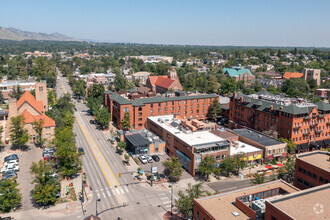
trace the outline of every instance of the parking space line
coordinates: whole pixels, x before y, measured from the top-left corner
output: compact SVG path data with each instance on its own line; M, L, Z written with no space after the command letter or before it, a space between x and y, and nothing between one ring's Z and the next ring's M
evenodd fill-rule
M157 194L160 196L166 195L166 193L161 193L163 194Z
M162 200L168 199L168 197L161 197L163 198L159 198Z

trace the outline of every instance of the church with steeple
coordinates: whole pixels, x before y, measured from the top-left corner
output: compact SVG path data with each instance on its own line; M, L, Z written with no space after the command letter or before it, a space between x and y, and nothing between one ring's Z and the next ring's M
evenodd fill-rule
M176 69L173 67L171 67L167 75L157 76L149 76L146 82L146 86L152 90L154 92L162 94L165 93L170 90L171 91L179 91L183 90L178 78Z

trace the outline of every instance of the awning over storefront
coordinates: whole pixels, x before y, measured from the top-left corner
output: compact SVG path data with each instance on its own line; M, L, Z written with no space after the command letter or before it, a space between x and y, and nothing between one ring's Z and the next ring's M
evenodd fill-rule
M268 159L273 159L273 157L274 156L270 155L269 154Z

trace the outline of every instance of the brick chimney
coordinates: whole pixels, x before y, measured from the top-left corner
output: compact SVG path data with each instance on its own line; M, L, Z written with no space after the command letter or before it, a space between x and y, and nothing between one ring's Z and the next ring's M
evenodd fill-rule
M270 108L270 112L274 111L273 110L273 105L271 105Z

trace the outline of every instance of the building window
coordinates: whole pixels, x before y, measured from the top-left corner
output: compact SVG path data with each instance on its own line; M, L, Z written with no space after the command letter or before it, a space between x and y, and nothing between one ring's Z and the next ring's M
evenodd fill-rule
M43 92L43 87L39 87L39 92Z
M192 104L190 108L193 109L193 105Z
M153 109L152 110L151 108L150 113L153 113Z
M158 112L161 113L161 109L158 109Z
M180 110L180 106L178 106L178 110Z
M171 107L172 112L174 109L174 107Z
M187 111L184 111L185 116L187 113Z
M172 105L174 105L174 101L172 101Z
M167 106L167 102L165 102L165 106Z
M140 107L139 106L138 111L142 111L142 107Z
M180 115L180 111L178 111L178 115Z
M187 101L185 99L184 104L187 104Z
M187 106L184 106L184 109L187 109Z
M178 101L178 105L182 104L180 103L182 102Z
M190 114L193 114L193 110L192 111L191 109Z
M153 108L153 104L150 104L150 107Z
M160 104L159 102L158 107L161 107L161 103Z
M220 159L220 155L216 155L216 161L219 161Z
M128 107L124 107L124 109L123 107L124 113L129 111L129 108Z
M197 104L197 108L199 108L199 104Z
M224 153L222 156L222 160L223 160L227 157L226 156Z
M196 214L196 219L199 220L199 211L197 211Z
M167 111L167 107L165 107L165 111Z
M193 104L193 100L191 100L191 104Z

